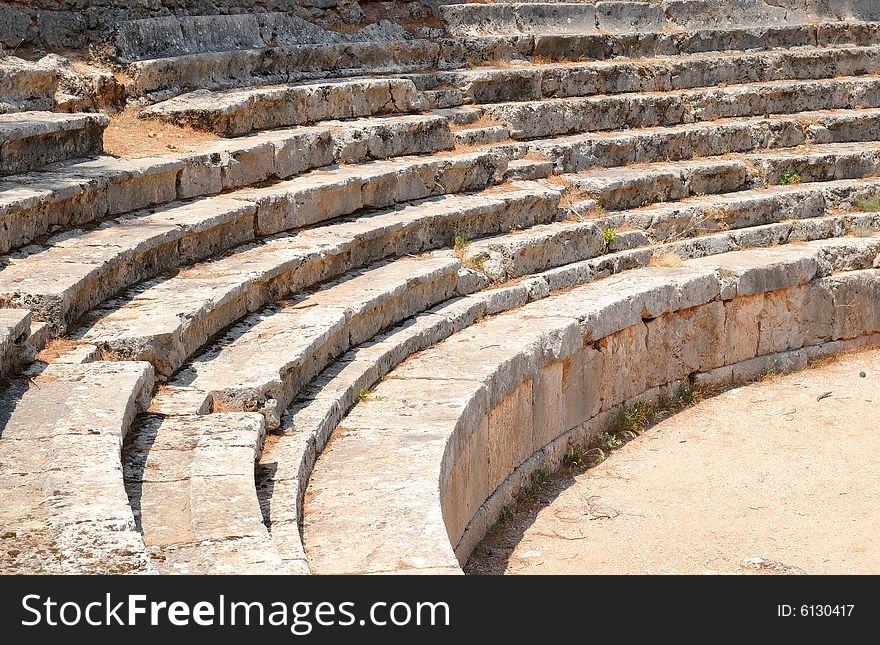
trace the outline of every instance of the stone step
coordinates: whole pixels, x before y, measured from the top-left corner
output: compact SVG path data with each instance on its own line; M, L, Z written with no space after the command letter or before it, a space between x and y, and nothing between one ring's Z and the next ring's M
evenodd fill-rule
M554 164L549 161L537 159L523 159L515 159L509 162L507 170L504 176L504 180L534 180L546 178L553 174Z
M705 235L723 230L747 230L753 227L789 220L818 218L843 208L852 210L858 202L880 195L880 180L845 180L794 186L775 186L767 189L745 190L724 195L701 196L686 202L663 204L643 209L599 216L592 220L560 222L535 226L529 229L477 240L468 246L463 255L466 264L477 269L492 279L500 282L600 256L609 250L615 251L643 247L653 242L667 242Z
M863 271L876 257L880 241L852 238L712 257L705 265L635 270L541 300L467 328L398 367L348 414L312 474L306 498L303 526L305 553L312 573L454 573L502 510L528 484L530 473L543 465L557 467L571 441L585 441L602 430L621 404L639 395L657 396L660 385L673 387L679 378L794 348L832 343L839 352L847 342L880 330L875 301L858 305L872 314L858 317L841 308L861 288L876 292L880 283L876 270ZM789 300L801 303L793 320L778 308ZM755 302L765 314L748 319ZM819 323L813 314L819 309L828 314ZM682 347L681 333L695 340ZM675 333L676 350L666 335ZM829 277L832 271L850 272Z
M462 125L469 125L479 121L483 114L482 110L478 107L472 106L460 106L456 107L443 109L433 109L433 113L442 116L447 119L451 126Z
M497 191L425 200L382 213L275 238L239 249L229 255L195 265L168 278L149 281L94 311L95 321L77 334L84 342L97 344L114 357L139 356L153 363L162 375L172 374L213 335L247 314L310 286L336 277L385 257L416 253L452 244L457 236L470 238L555 219L558 212L559 191L527 185L518 190L504 187Z
M490 126L466 127L456 129L453 134L455 145L461 147L474 147L485 146L510 140L507 128L502 125L488 125Z
M874 176L880 171L880 143L868 143L815 145L798 148L726 156L720 159L699 159L681 162L658 163L587 171L580 173L560 176L579 197L595 200L598 208L611 211L631 209L657 202L673 202L697 195L725 193L756 187L793 183L820 182Z
M102 134L109 121L108 117L101 114L64 114L49 112L30 111L7 114L0 114L0 176L26 172L52 163L69 159L101 155L103 148Z
M720 88L706 88L656 93L632 93L575 98L551 99L535 102L491 104L481 106L487 118L506 125L513 139L530 139L585 132L622 130L715 121L726 118L764 116L812 111L880 107L880 77L858 77L812 81L774 81L766 83L749 83Z
M526 0L514 3L482 3L441 5L440 9L450 34L508 34L512 33L547 34L569 33L580 34L613 34L692 31L736 27L798 26L818 23L822 20L878 20L880 12L868 2L833 3L844 6L830 11L830 3L800 7L782 7L758 0L734 0L720 3L709 0L664 0L660 2L570 2Z
M760 150L788 148L817 143L839 143L880 140L880 110L875 109L811 111L783 116L732 118L711 122L630 130L622 132L601 132L565 136L528 142L530 152L554 162L557 172L572 172L595 167L612 167L663 161L679 161Z
M255 204L221 196L137 213L107 222L93 231L72 230L49 239L45 247L28 247L28 253L11 257L0 271L0 304L29 306L44 320L51 324L55 335L61 335L85 313L103 301L136 283L182 265L203 259L254 239Z
M166 100L185 93L202 90L227 90L231 88L290 83L381 74L403 74L436 67L442 64L459 66L465 63L462 53L447 46L445 55L440 44L426 40L398 40L392 42L384 41L296 45L187 54L132 62L127 67L132 80L126 84L127 93L141 104ZM452 61L447 60L449 54L453 55Z
M384 29L374 26L349 34L324 30L297 17L283 13L241 14L165 17L121 22L117 29L116 38L117 55L127 66L132 79L128 84L129 94L136 97L170 96L193 90L300 81L315 78L401 71L436 66L440 48L436 43L423 40L402 40L410 37L401 29L388 26Z
M315 292L263 310L240 321L178 373L151 409L161 413L169 403L179 412L182 404L174 399L185 400L195 414L203 408L264 413L269 429L278 428L281 415L304 385L352 346L365 342L382 330L458 294L461 285L458 276L461 264L457 258L428 256L403 258L351 273L336 281L321 285Z
M62 333L92 307L134 284L174 268L206 258L262 236L351 214L362 208L374 208L425 197L445 187L452 191L484 189L496 173L487 154L478 153L442 159L402 159L398 162L344 168L305 175L261 189L251 189L191 202L176 203L144 212L137 212L102 224L94 230L72 230L49 239L45 247L31 246L7 260L7 265L0 270L0 304L27 307L52 324L55 335ZM338 200L330 204L323 196L332 195Z
M0 57L0 114L18 112L41 111L52 111L55 106L55 94L57 87L56 73L48 66L38 61L34 62L7 55Z
M677 56L704 52L785 49L796 47L836 47L844 45L868 46L876 44L880 35L880 24L846 20L842 22L817 21L811 24L778 25L755 27L729 27L643 32L599 34L546 34L464 38L468 47L485 52L483 59L523 57L543 62L586 61L606 60L619 57L634 58L654 58L658 56Z
M422 93L431 109L453 109L465 106L465 104L473 102L459 90L454 88L437 88L439 89L424 90Z
M818 80L874 74L880 69L880 52L874 47L847 46L818 48L809 46L767 51L730 51L641 58L636 60L620 59L593 61L578 63L528 63L524 61L514 61L502 67L486 66L468 69L406 75L421 91L430 91L440 86L452 88L461 93L462 102L493 103L638 92L660 92L787 80ZM473 114L478 107L467 108Z
M114 35L114 43L118 57L125 62L158 58L164 56L177 56L195 53L214 53L239 49L260 49L274 45L321 44L344 41L345 37L341 34L325 30L298 17L280 12L263 13L243 13L227 15L183 15L120 21Z
M153 387L153 370L147 363L93 362L82 364L35 364L20 378L10 380L0 395L0 418L4 419L0 446L0 526L4 527L3 547L0 551L0 569L3 573L90 574L148 573L153 569L137 530L123 483L120 451L123 439L138 410L145 408Z
M280 434L270 435L257 472L258 491L273 541L283 559L304 573L308 571L299 528L302 518L302 502L308 480L317 458L336 427L359 401L370 396L372 389L385 375L410 356L485 318L549 296L551 292L575 287L625 271L649 266L654 255L684 259L704 257L741 248L769 246L855 233L880 232L880 214L861 214L851 216L841 215L800 222L760 226L744 230L709 234L695 240L666 244L659 247L612 252L595 259L577 262L540 272L527 278L444 303L346 353L304 388L282 418Z
M32 358L28 343L31 333L31 311L24 309L1 308L0 313L0 379L4 379L17 371L21 364Z
M269 180L285 179L336 163L356 163L393 156L432 153L452 146L452 138L444 118L434 115L404 115L387 117L372 117L271 131L210 144L198 153L139 159L117 159L102 157L93 161L59 164L29 174L5 177L0 183L0 252L26 245L46 234L73 227L86 226L102 219L156 205L229 191Z
M786 9L755 0L737 0L721 3L704 0L665 0L661 3L637 2L554 2L476 3L440 5L440 10L450 34L507 34L519 32L533 34L587 34L671 31L684 29L695 30L707 28L806 24L813 18L803 10Z
M301 84L218 91L200 90L154 105L142 111L139 116L231 136L244 134L257 130L307 124L327 120L373 116L382 114L415 112L427 109L427 103L409 80L397 78L364 78L315 82Z
M140 418L126 442L123 453L125 484L144 544L158 574L284 574L283 565L263 524L254 483L254 462L259 456L265 431L262 417L257 414L223 414L163 417L146 414Z

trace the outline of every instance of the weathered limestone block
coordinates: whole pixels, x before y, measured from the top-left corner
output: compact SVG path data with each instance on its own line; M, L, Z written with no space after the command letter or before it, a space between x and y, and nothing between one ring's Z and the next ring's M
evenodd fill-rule
M487 417L477 426L464 443L461 454L455 462L446 487L449 502L443 505L443 514L451 544L457 544L467 525L493 489L486 464L490 463L490 451L489 422Z
M27 172L52 163L69 159L100 155L103 150L103 132L109 122L109 118L101 114L62 114L50 112L21 112L10 114L0 114L0 176Z
M25 309L2 308L0 312L0 378L5 378L14 372L22 362L30 358L27 343L31 331L31 312Z
M758 348L761 316L763 311L765 294L761 293L732 299L724 303L726 324L724 332L724 364L729 365L753 358L758 355Z
M646 353L647 363L645 383L648 387L675 382L697 372L708 371L724 364L725 354L718 349L723 346L725 327L725 306L720 302L716 301L697 307L668 313L658 318L647 321Z
M758 322L759 328L757 355L770 354L798 348L803 346L805 338L805 332L798 317L791 315L796 311L802 311L807 307L810 293L809 287L801 285L764 293L763 304Z
M833 316L825 320L833 320L833 338L846 340L880 330L880 313L876 304L880 301L880 281L876 270L865 270L824 278L815 283L816 290L821 293L830 295Z
M533 397L532 409L533 413L533 439L530 454L539 450L545 445L549 443L564 431L565 411L563 400L564 394L563 378L565 361L541 368L532 385ZM574 360L569 357L568 362Z
M5 384L0 403L5 423L0 441L0 461L5 465L0 477L0 526L4 527L3 549L0 553L0 571L7 573L144 573L152 570L125 491L120 456L121 443L136 414L145 407L153 388L153 369L146 363L116 362L91 362L84 364L52 364L28 373L28 378L14 379Z
M648 366L648 357L646 344L648 333L646 325L641 322L599 340L596 346L603 356L604 375L600 390L601 410L608 410L623 402L631 399L645 390L647 386Z
M488 479L489 487L492 491L499 486L516 467L533 453L533 398L532 381L527 379L490 411L487 417L488 425Z
M579 426L599 413L602 406L601 393L604 379L605 353L588 346L579 350L571 357L562 362L561 389L561 400L562 430L567 431ZM541 447L548 444L554 437L549 437Z

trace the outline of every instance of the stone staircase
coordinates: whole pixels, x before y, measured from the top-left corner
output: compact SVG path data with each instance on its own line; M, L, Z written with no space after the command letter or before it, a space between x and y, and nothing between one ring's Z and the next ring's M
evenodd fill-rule
M194 152L126 160L99 155L103 115L53 115L92 121L74 136L29 128L58 146L5 144L0 161L13 169L0 179L0 375L5 379L0 400L0 570L45 572L290 573L460 572L460 564L536 468L558 466L570 444L589 442L629 402L654 398L685 382L728 385L820 356L878 343L880 280L880 26L854 2L847 13L740 0L731 3L659 2L460 4L441 6L448 34L427 40L387 26L348 35L325 31L285 14L160 18L124 22L116 32L116 52L131 76L126 89L144 119L211 131L222 138ZM0 104L34 108L39 100L0 84ZM5 115L22 132L30 112Z

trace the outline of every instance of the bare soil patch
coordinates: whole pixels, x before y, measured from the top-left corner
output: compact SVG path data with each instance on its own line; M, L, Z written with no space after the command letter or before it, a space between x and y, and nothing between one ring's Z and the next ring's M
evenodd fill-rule
M122 158L138 158L164 155L180 152L198 152L206 142L214 142L220 139L217 135L189 128L179 127L154 120L143 120L138 118L135 111L127 110L110 116L110 123L104 133L104 147L106 154Z

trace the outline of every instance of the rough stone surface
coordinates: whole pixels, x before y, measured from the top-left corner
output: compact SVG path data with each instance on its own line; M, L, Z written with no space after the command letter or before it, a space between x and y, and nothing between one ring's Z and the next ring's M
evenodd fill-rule
M274 549L261 518L254 481L254 460L258 458L264 433L261 415L240 413L196 416L142 417L124 446L123 461L127 492L145 544L158 572L184 574L283 573L282 562Z
M10 380L4 387L0 401L1 432L0 437L0 495L4 496L0 505L0 569L5 573L139 573L153 570L126 497L120 459L121 444L138 410L144 410L153 386L153 370L149 364L92 362L81 365L60 364L36 367L23 378Z
M109 121L106 116L98 114L63 114L31 111L0 115L0 176L26 172L52 163L69 159L99 155L103 152L102 134Z
M585 339L595 338L603 361L588 363L602 368L601 407L609 411L653 388L674 382L693 373L713 371L728 358L714 350L725 336L726 305L718 300L723 284L697 272L673 290L666 288L671 275L651 268L623 288L610 289L601 281L498 317L452 337L400 367L341 423L335 440L318 460L305 500L305 551L313 572L367 572L448 566L449 546L438 543L435 511L439 494L453 546L461 539L462 507L473 507L466 497L445 498L449 490L461 494L459 467L489 479L489 490L498 487L534 452L534 409L547 404L541 387L535 397L534 379L552 378L543 367L563 363ZM790 253L788 279L773 260L746 252L737 264L751 267L729 275L735 253L715 258L714 265L724 279L742 281L742 297L752 297L759 284L765 296L797 298L825 289L813 280L816 271L801 272L804 255L845 257L834 247L847 244L842 240L829 243L779 249L779 254ZM815 320L810 307L795 307L783 312L766 310L756 352L771 355L804 344L802 330ZM409 468L399 464L402 449L418 450L419 471L432 472L423 483L414 482L415 470L395 478L407 482L406 494L380 504L392 473ZM375 526L377 521L394 531L360 547L346 536L367 534L357 528L363 521ZM603 306L601 318L575 311L594 306L582 291L608 293L624 306ZM361 489L353 490L336 468L346 469L355 461L362 463ZM871 262L876 258L876 241L854 239ZM470 438L488 413L486 444ZM571 325L589 330L586 336L575 334L573 346L566 340ZM348 520L341 525L335 505L344 503L349 510ZM478 469L469 450L487 451ZM665 352L674 357L673 361L651 361ZM646 278L652 274L666 278L652 285ZM454 369L467 356L468 370ZM528 318L528 334L516 324ZM352 508L371 509L352 518ZM414 527L420 527L423 537L415 542ZM447 366L444 376L436 368L441 360ZM874 332L869 322L861 331L862 335ZM352 504L352 496L363 497L363 503ZM440 490L433 486L439 468ZM442 459L438 445L447 440ZM467 549L458 552L459 560L468 556ZM790 315L792 311L804 311L803 317ZM774 339L787 338L785 348ZM427 405L432 413L415 411ZM817 335L811 342L830 340ZM422 462L433 459L433 470ZM776 329L773 320L788 325ZM564 314L577 315L565 323ZM531 333L539 344L530 346ZM347 549L333 546L342 541Z

